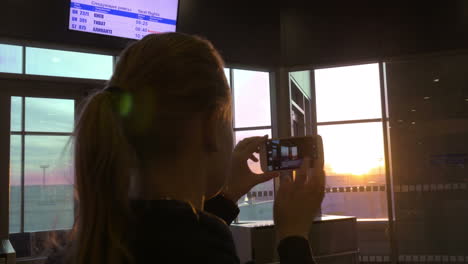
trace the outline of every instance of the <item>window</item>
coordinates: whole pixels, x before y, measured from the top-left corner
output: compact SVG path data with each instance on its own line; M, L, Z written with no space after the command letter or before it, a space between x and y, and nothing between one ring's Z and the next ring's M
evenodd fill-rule
M316 101L317 109L317 122L341 121L381 118L380 83L378 63L362 65L331 68L315 70Z
M380 90L379 64L361 65L315 70L315 78L318 130L323 139L325 156L325 168L327 176L326 196L322 205L322 212L326 214L353 215L361 219L386 219L388 214L387 207L386 190L384 148Z
M22 47L13 45L0 44L0 72L7 73L11 73L20 74L22 73L23 53Z
M64 77L98 79L105 80L109 79L113 71L113 57L111 56L77 52L29 47L26 47L26 74Z
M73 129L75 104L74 100L63 99L22 97L11 97L10 174L10 233L31 232L61 229L68 229L72 227L74 217L73 202L73 169L69 144L69 139Z
M269 72L263 72L234 69L232 72L233 79L230 81L233 88L234 100L234 123L235 139L236 143L247 137L272 135L271 122L270 95L270 87ZM239 221L252 220L272 220L274 193L274 187L273 180L256 186L247 194L237 202L240 208ZM252 171L256 173L262 173L259 163L249 161L248 164Z
M234 87L233 91L234 95L234 102L235 112L234 116L236 128L254 127L263 126L271 126L270 92L269 72L260 72L234 69L233 74L234 81L233 83Z

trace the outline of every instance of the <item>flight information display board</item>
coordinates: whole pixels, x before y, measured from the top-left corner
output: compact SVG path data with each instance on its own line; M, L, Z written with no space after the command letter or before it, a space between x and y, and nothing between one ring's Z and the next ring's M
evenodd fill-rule
M172 32L176 32L176 27L178 8L178 0L102 0L98 1L86 0L72 0L70 6L69 29L74 30L99 34L135 39L140 39L149 34L155 33Z

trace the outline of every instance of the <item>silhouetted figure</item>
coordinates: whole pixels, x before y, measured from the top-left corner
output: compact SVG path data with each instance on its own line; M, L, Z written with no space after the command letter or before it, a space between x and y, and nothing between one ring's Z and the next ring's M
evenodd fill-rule
M211 43L200 38L179 33L167 33L156 35L149 35L127 48L121 55L113 75L106 88L91 95L83 107L74 132L75 183L77 194L77 214L71 238L66 247L49 258L49 263L105 264L134 263L239 263L228 226L240 212L235 202L257 184L270 180L278 174L253 174L246 163L250 159L257 161L253 155L265 141L266 137L245 138L233 150L231 93L223 69L223 61ZM295 182L286 179L282 182L275 201L274 216L280 242L278 249L282 263L313 263L307 236L314 217L323 198L323 160L314 173L305 167L298 171Z

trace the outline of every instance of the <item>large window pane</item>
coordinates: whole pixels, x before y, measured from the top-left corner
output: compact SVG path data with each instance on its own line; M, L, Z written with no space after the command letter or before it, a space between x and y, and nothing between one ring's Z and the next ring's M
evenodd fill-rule
M245 127L270 126L271 124L270 93L269 74L268 72L262 72L233 69L233 75L235 114L235 128Z
M363 65L331 68L315 70L315 82L317 109L317 121L322 122L352 120L381 118L381 106L379 68L378 64L369 64Z
M322 136L324 144L325 166L327 177L327 187L340 187L361 186L366 187L370 186L372 192L358 193L328 193L322 206L325 213L329 213L354 215L364 218L383 218L387 217L386 194L380 187L385 185L385 169L382 126L381 122L319 126L318 133Z
M42 98L26 98L26 102L25 109L26 107L25 123L26 131L55 132L72 132L74 124L74 101L75 100Z
M73 167L71 161L71 157L70 148L68 147L69 137L65 136L26 136L25 141L25 232L47 230L71 228L74 216L73 209Z
M52 76L97 79L105 80L110 78L113 70L113 60L112 56L67 51L47 49L27 47L26 50L26 73L28 74Z
M22 47L20 46L0 44L0 72L11 73L21 74L22 72Z
M325 169L328 176L348 176L352 177L351 183L357 183L361 184L363 179L370 175L379 176L385 174L384 163L383 136L382 126L381 122L374 122L370 123L363 123L336 125L318 126L318 132L323 138L325 162ZM378 182L384 182L382 179Z
M10 200L9 223L9 233L17 233L21 231L21 167L21 136L17 135L10 136Z
M11 131L21 131L22 129L22 97L11 97L11 128L10 126Z
M394 186L395 216L395 238L398 242L398 254L403 255L417 255L419 260L428 255L443 255L444 259L436 262L443 263L466 263L468 259L454 261L452 256L467 256L468 234L468 193L466 189L468 176L468 56L462 52L458 53L419 57L386 63L386 73L389 113L392 172Z
M273 214L272 216L273 210L272 209L274 197L274 186L273 179L269 181L255 186L249 193L249 194L241 198L238 203L240 209L239 220L243 221L252 220L272 220ZM236 143L248 137L269 135L271 137L271 129L266 129L264 130L238 131L235 133L236 139ZM254 162L249 160L248 164L251 170L256 173L262 173L259 162ZM257 158L258 154L254 154Z

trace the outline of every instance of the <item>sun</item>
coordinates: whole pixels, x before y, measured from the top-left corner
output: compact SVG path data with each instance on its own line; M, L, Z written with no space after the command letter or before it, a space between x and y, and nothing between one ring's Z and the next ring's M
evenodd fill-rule
M375 123L344 125L334 125L319 127L319 133L323 137L324 147L325 169L328 175L354 175L356 176L367 175L374 172L383 171L384 163L383 135L380 121Z
M369 174L373 171L377 170L380 168L384 169L384 164L383 159L359 159L359 160L351 158L341 159L342 160L333 159L332 164L328 163L326 165L326 169L328 174L335 175L349 175L360 176Z

